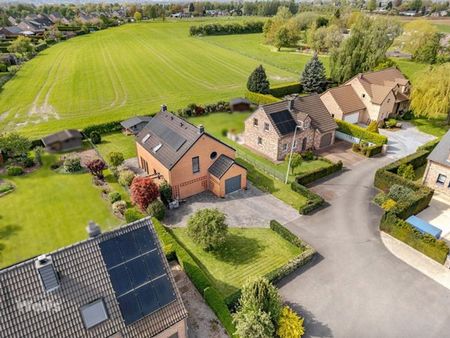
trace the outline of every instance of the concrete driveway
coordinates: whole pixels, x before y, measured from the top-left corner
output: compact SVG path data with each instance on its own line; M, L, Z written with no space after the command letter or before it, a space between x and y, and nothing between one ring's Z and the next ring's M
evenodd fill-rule
M450 241L450 198L442 193L435 191L435 193L428 208L427 208L417 215L420 218L437 227L442 230L442 237Z
M216 208L227 214L227 222L229 226L236 227L268 227L270 220L274 219L284 224L300 217L298 211L284 203L270 194L264 193L249 183L249 188L245 191L238 191L228 195L224 198L218 198L210 192L205 192L194 196L187 199L187 202L181 204L180 208L168 211L164 223L170 226L177 227L186 226L188 219L195 211L206 208Z
M345 168L346 167L350 167L355 165L359 163L365 159L365 157L356 153L352 151L352 144L348 142L340 140L336 140L335 144L331 146L318 151L317 153L322 156L334 162L342 161Z
M304 239L317 249L318 255L314 260L279 283L280 291L286 301L301 314L305 317L306 337L372 337L376 338L385 337L401 338L448 337L450 330L450 291L391 254L382 243L378 229L381 212L371 201L376 192L372 185L375 171L382 166L392 161L392 157L400 157L415 150L418 135L423 143L431 138L411 129L410 138L402 131L390 140L394 148L388 157L368 159L322 184L335 192L336 198L329 202L329 206L313 215L300 217L286 225L289 229Z

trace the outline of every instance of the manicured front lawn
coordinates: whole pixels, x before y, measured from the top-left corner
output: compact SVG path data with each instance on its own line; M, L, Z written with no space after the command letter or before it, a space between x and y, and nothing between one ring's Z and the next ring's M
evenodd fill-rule
M110 229L120 224L120 220L114 217L107 202L102 200L100 190L92 185L92 177L88 174L57 174L50 169L50 165L55 161L55 155L43 155L43 167L27 175L7 179L16 185L16 190L0 199L0 266L2 267L70 244L88 238L85 228L89 220L94 220L104 229Z
M416 118L411 121L420 131L433 135L437 137L442 137L449 129L449 125L447 125L446 120L445 118L438 119Z
M241 288L241 287L248 277L255 276L262 276L282 266L301 253L301 249L293 245L282 238L276 233L270 229L264 228L229 228L229 236L224 246L218 253L206 252L195 244L187 234L187 228L174 228L174 233L179 240L191 254L195 258L198 263L209 276L214 285L225 298Z
M128 136L120 132L116 133L102 135L102 142L97 145L97 149L105 160L110 152L121 152L124 156L125 159L136 157L136 146L135 137L131 135Z

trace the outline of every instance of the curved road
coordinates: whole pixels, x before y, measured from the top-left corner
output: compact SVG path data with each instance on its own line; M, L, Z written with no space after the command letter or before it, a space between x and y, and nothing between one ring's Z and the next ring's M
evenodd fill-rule
M381 212L378 207L370 203L376 192L373 186L373 179L376 169L414 149L410 140L422 135L412 130L407 140L404 132L392 137L392 152L388 157L365 160L339 175L320 184L316 188L333 191L334 195L328 207L313 215L300 217L286 226L318 250L317 258L279 284L283 296L305 319L307 337L438 337L450 337L450 291L393 256L382 244L378 228Z

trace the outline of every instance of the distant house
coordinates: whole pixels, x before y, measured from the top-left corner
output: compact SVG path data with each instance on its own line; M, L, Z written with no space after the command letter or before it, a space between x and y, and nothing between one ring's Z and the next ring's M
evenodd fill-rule
M322 102L319 95L315 94L309 96L299 97L261 106L245 120L245 128L243 136L245 145L264 155L274 161L283 161L288 153L289 155L292 145L295 152L302 152L308 150L324 148L333 144L335 137L335 132L338 126L325 106Z
M53 22L47 15L43 14L33 14L25 17L25 20L32 21L40 25L45 28L51 27L54 23Z
M428 162L423 179L423 183L431 188L444 193L445 194L450 197L450 131L448 131L427 158Z
M55 24L58 23L66 25L69 25L70 23L70 21L68 20L59 13L57 12L53 13L52 13L48 16L51 21Z
M11 16L8 17L8 22L12 25L14 26L18 24L17 20L15 18Z
M16 26L8 26L0 28L0 34L1 34L8 38L12 38L17 37L22 34L23 30L20 27Z
M54 152L67 151L82 148L82 142L83 136L78 130L70 129L68 130L64 130L47 136L41 139L41 140L45 147L47 151Z
M27 32L31 32L34 34L42 34L45 30L45 26L40 23L33 20L25 20L21 22L16 26L18 27L23 31Z
M244 98L236 98L230 101L230 107L231 111L237 111L241 112L245 111L249 111L251 106L251 102L248 100Z
M171 272L170 268L152 224L149 217L111 231L102 233L93 222L87 227L91 237L86 240L38 257L11 266L0 271L2 305L0 309L0 325L3 337L155 337L187 337L186 319L187 313Z
M235 149L222 142L206 132L202 126L195 126L181 118L165 110L164 105L162 111L155 116L150 121L137 136L137 154L140 166L147 174L164 179L170 184L174 198L185 198L208 190L221 197L238 190L247 188L247 170L235 161Z
M124 121L120 123L126 133L132 134L135 135L139 133L151 119L151 117L147 116L137 116Z
M365 114L366 107L359 97L358 95L351 85L344 85L337 87L331 88L321 95L321 100L334 118L352 123L364 122L367 118Z
M100 18L94 15L92 15L84 13L80 13L77 17L76 20L82 24L92 24L94 25L100 23Z

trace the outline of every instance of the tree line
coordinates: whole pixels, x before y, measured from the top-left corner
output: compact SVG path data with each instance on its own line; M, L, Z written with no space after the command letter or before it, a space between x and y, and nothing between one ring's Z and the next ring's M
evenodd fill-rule
M216 35L237 34L260 33L263 31L264 22L260 21L251 21L253 22L236 23L232 23L220 24L216 23L208 24L197 26L191 26L189 31L191 36L204 35Z

